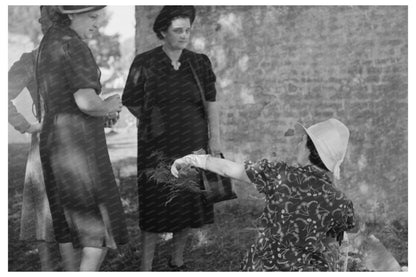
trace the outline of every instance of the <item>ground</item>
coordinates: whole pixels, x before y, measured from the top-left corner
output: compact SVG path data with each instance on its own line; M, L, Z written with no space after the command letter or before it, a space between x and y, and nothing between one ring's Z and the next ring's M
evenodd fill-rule
M263 209L260 200L238 199L216 204L215 213L215 223L198 230L193 230L192 235L188 242L184 259L189 271L238 271L243 258L256 236L255 222ZM8 222L9 238L9 271L40 271L40 265L37 253L33 244L27 244L18 240L18 235L23 186L25 164L29 145L25 144L9 144L9 218ZM103 271L139 271L141 251L137 209L137 193L135 177L122 172L115 173L120 179L120 188L123 205L126 213L128 229L130 236L130 243L119 252L109 252L102 266ZM407 225L403 226L398 223L387 225L374 222L366 224L368 231L376 235L394 256L401 266L407 266ZM154 270L159 271L169 270L167 265L170 254L170 234L165 234L160 237L155 254L154 265ZM112 164L117 166L121 164L134 162L134 159L128 158L124 159L118 159ZM362 268L352 263L348 265L348 270L361 270ZM110 153L114 150L110 148Z

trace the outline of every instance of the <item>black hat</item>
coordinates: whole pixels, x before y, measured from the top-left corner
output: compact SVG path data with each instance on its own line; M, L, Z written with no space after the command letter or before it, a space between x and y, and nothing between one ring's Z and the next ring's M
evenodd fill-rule
M164 6L158 15L154 23L153 27L153 31L156 33L158 37L162 39L163 38L160 33L162 31L166 31L169 27L173 19L180 17L181 17L189 18L190 20L191 26L193 23L195 18L196 12L195 7L193 6Z
M107 6L103 5L105 6L92 6L82 5L80 6L59 6L59 9L60 13L65 14L77 14L89 12L99 10Z

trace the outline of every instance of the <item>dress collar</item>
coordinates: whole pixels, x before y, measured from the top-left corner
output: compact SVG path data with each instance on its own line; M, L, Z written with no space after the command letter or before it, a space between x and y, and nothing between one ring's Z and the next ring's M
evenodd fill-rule
M160 56L162 61L169 64L171 67L171 62L172 62L170 58L162 48L164 46L160 45L162 46L157 47L157 52ZM183 49L178 61L183 64L186 60L188 50L187 49Z

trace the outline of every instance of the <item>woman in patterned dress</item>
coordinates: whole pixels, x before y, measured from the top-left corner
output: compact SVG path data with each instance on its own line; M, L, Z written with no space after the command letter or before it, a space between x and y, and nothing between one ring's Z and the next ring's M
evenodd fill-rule
M53 20L54 24L48 31L42 40L39 49L36 72L37 81L44 100L45 115L40 136L40 153L46 189L52 216L55 237L60 247L65 269L73 271L93 271L98 270L109 248L115 249L129 240L121 201L109 157L104 131L104 117L115 117L122 107L121 100L118 95L103 100L98 96L101 92L100 71L86 42L98 30L105 6L60 6L60 11Z
M334 187L331 177L339 178L340 166L344 158L349 138L349 130L344 124L335 119L330 119L307 128L297 128L301 138L297 146L297 161L300 166L290 166L284 162L270 162L264 159L254 163L248 160L244 165L204 155L189 155L175 161L172 167L172 174L178 177L178 170L185 165L190 165L204 169L248 183L255 184L259 192L265 194L266 206L263 213L259 219L259 233L255 243L251 247L242 264L242 271L336 271L336 263L331 250L335 241L342 242L343 232L353 228L353 203Z

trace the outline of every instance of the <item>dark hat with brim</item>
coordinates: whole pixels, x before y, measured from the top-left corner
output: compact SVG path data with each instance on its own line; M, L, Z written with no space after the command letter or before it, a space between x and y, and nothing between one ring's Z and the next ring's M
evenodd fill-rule
M196 11L194 6L164 6L158 15L154 23L153 28L154 32L157 33L164 29L168 28L172 20L179 17L186 17L190 19L190 23L192 24L194 22L195 18Z
M104 6L92 6L82 5L80 6L59 6L59 12L63 14L79 14L94 11L99 10L107 6L103 5Z

